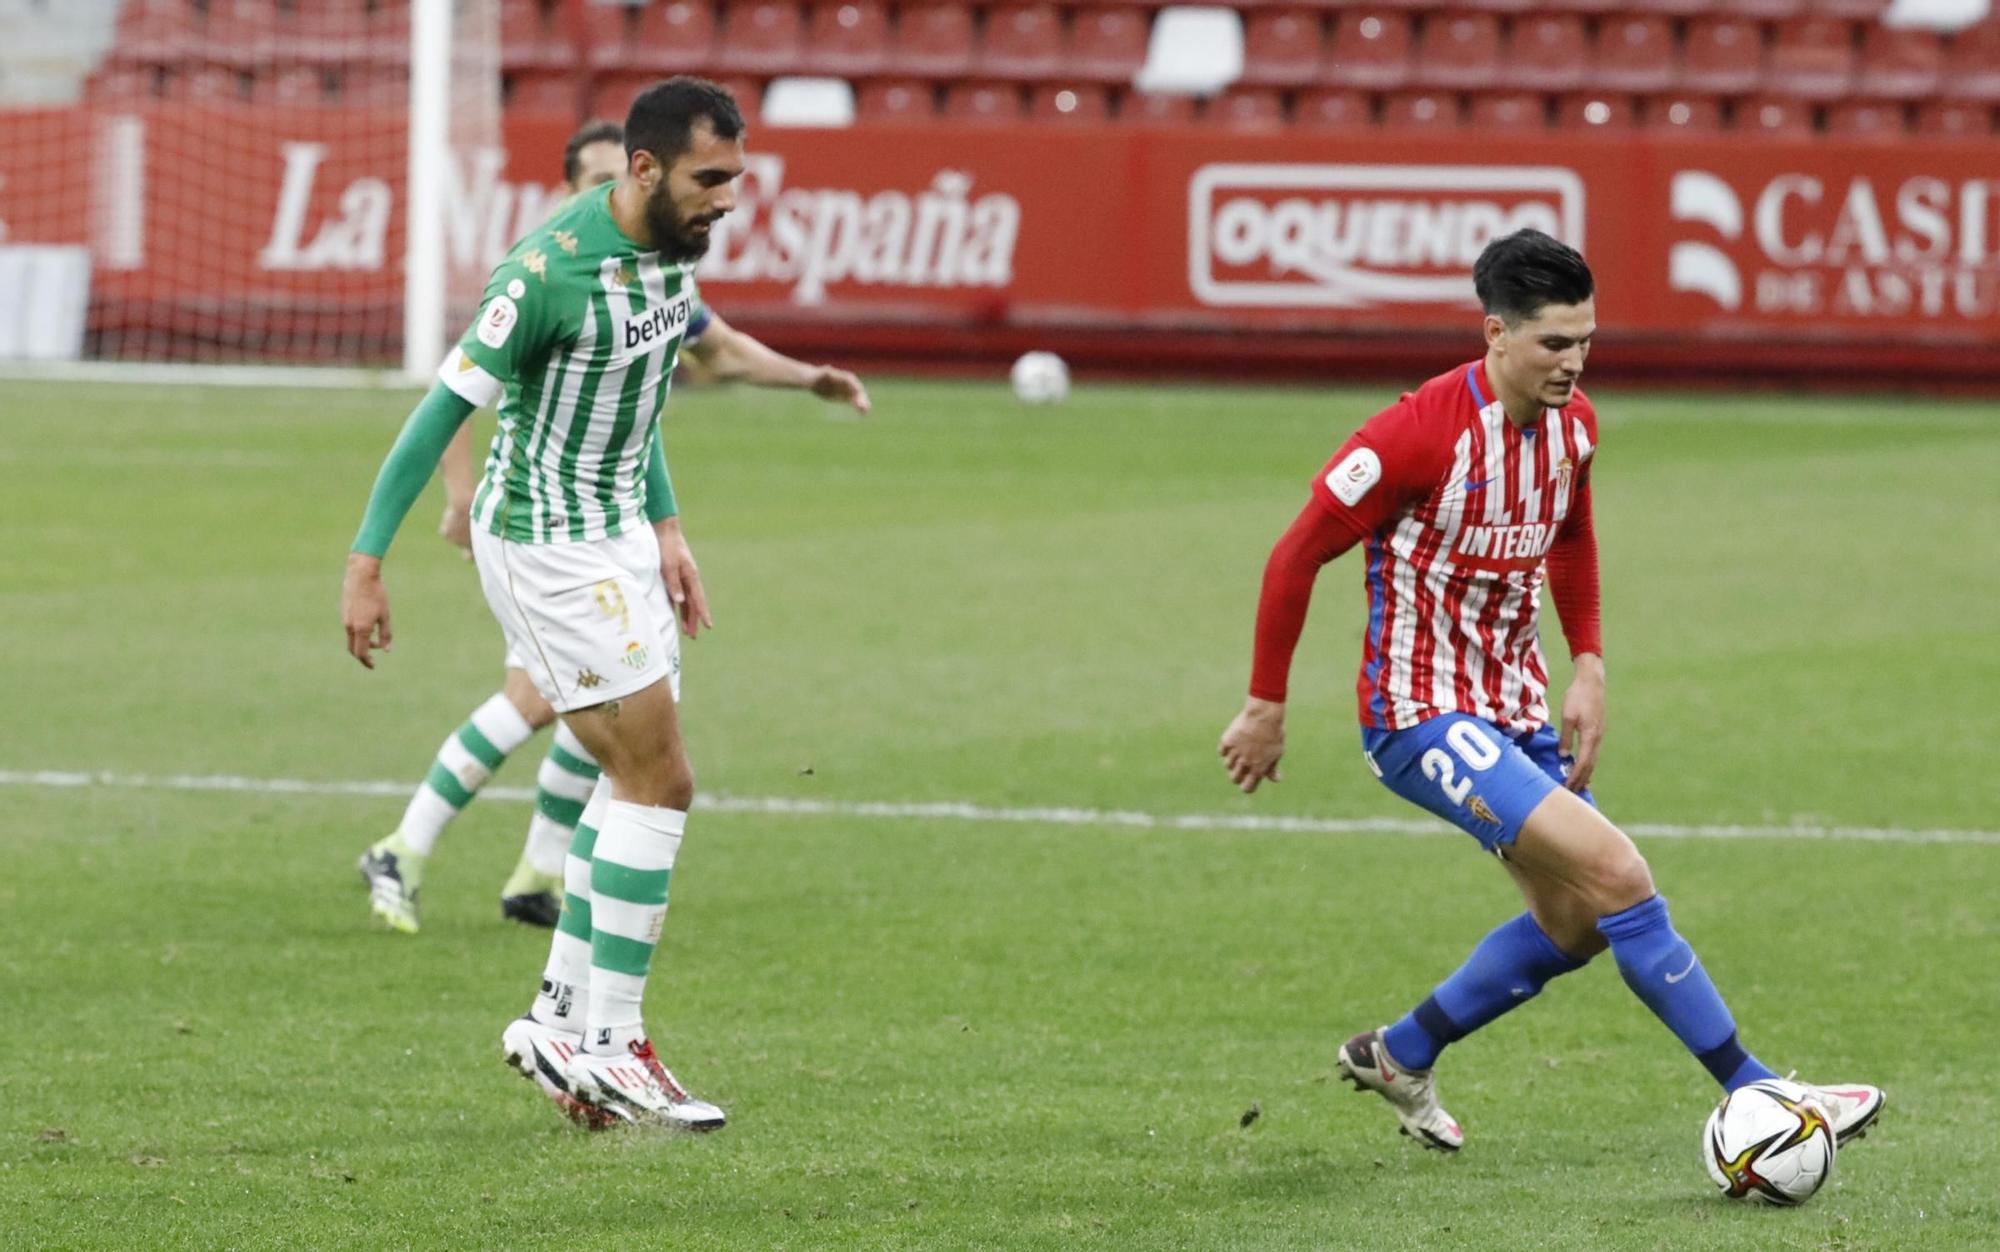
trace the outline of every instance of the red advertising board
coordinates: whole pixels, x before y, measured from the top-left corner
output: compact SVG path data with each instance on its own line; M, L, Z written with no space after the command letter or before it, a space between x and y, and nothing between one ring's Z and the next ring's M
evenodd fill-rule
M2000 173L1992 144L1929 140L1884 144L1599 136L1409 138L1384 135L1235 134L1219 129L923 127L751 132L750 166L700 273L708 298L740 322L806 340L1006 347L1064 332L1087 363L1093 344L1123 343L1124 359L1177 355L1206 336L1228 338L1231 351L1319 351L1347 340L1469 331L1471 261L1489 238L1532 225L1581 245L1597 270L1603 335L1667 352L1750 355L1782 368L1770 344L1800 349L1794 360L1945 361L1961 380L2000 377ZM172 109L136 114L146 163L122 251L98 260L99 305L203 302L301 317L356 344L391 343L398 332L403 167L394 111ZM455 267L473 278L553 204L557 157L569 128L561 118L509 117L504 149L456 154L447 238ZM50 212L49 201L78 191L21 166L13 145L0 152L0 218L9 240L88 239L102 252L102 212ZM87 146L114 132L104 116L45 114ZM213 137L228 136L227 183L217 180Z

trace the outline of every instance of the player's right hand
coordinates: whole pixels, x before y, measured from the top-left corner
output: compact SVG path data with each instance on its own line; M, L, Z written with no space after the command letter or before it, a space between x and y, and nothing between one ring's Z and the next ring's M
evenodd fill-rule
M1233 783L1246 793L1253 793L1263 781L1281 782L1278 766L1284 750L1284 704L1250 697L1222 735L1218 752Z
M471 506L470 501L460 502L447 500L439 525L439 534L445 540L461 548L464 559L468 561L473 560L470 516Z
M374 669L372 651L378 648L384 651L391 650L392 638L388 597L380 576L380 558L351 552L343 582L341 608L348 650L365 668Z

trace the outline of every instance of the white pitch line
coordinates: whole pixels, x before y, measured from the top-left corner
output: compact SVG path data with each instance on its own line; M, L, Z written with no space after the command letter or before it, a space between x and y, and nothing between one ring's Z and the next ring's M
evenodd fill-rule
M1238 814L1169 814L1074 807L998 807L965 802L836 801L702 793L695 806L703 811L791 816L831 816L1110 827L1126 829L1341 834L1380 833L1414 835L1456 833L1439 821L1390 818L1340 818ZM0 771L0 786L143 789L314 796L407 797L415 784L408 781L327 781L259 778L228 775L151 775L98 771ZM2000 831L1847 826L1810 823L1767 825L1632 823L1622 828L1637 837L1699 839L1767 839L1938 844L2000 845ZM536 792L521 787L489 786L479 793L483 798L521 802L534 800Z

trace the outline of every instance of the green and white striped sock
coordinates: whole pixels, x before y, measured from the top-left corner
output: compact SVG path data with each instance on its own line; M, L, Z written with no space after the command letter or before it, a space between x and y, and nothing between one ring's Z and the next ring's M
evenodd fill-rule
M505 696L498 693L474 710L469 720L443 742L425 780L413 796L396 832L419 856L427 856L443 830L473 798L508 756L534 733L523 716Z
M611 800L591 854L591 953L586 1050L602 1054L624 1054L629 1043L646 1038L641 1008L646 980L667 912L669 878L687 821L686 811Z
M564 861L565 896L539 990L529 1015L541 1023L582 1033L588 1005L592 949L591 857L610 802L611 781L600 778L577 824Z
M558 721L553 741L538 773L537 807L530 821L523 857L536 872L551 876L564 874L566 856L583 810L601 773L599 765L566 724Z

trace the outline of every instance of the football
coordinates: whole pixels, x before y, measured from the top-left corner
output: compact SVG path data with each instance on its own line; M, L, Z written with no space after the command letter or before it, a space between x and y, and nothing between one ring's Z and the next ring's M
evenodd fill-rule
M1833 1128L1824 1112L1798 1083L1775 1079L1753 1082L1729 1094L1711 1114L1703 1130L1702 1157L1712 1179L1728 1198L1782 1206L1800 1205L1816 1193L1832 1173L1837 1149Z
M1065 362L1056 354L1046 351L1030 351L1019 357L1011 367L1011 383L1017 399L1026 404L1055 404L1065 399L1069 390L1069 373Z

